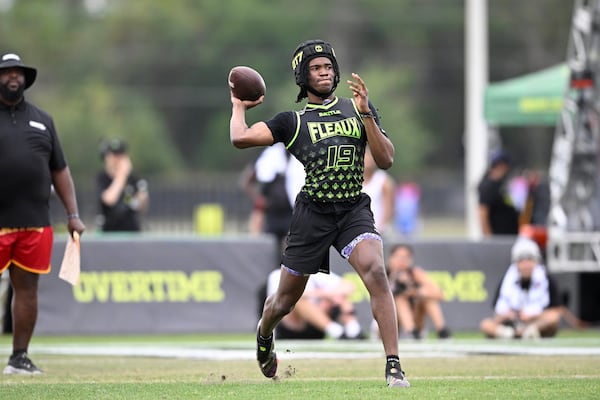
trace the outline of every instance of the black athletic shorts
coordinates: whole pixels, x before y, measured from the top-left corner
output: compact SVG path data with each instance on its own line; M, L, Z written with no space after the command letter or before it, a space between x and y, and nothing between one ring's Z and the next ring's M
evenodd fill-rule
M297 196L290 228L282 258L282 265L300 274L313 274L319 272L329 273L329 249L333 245L340 255L347 259L355 245L364 238L382 239L375 228L373 215L370 206L370 197L363 193L356 202L330 203L317 203L309 200L303 192Z

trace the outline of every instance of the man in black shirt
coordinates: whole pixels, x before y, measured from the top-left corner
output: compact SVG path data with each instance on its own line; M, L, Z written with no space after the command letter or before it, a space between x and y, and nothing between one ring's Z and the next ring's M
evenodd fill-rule
M329 273L329 250L332 245L355 269L370 293L373 313L378 325L387 358L385 372L388 387L409 387L398 358L398 329L393 298L385 272L382 239L375 228L368 195L362 193L365 149L368 143L378 168L388 169L393 164L394 146L380 126L377 112L368 97L368 90L363 80L355 73L348 82L354 98L335 97L334 92L340 80L340 74L334 50L329 43L319 40L312 40L300 44L293 53L292 66L299 89L297 103L308 97L308 104L300 111L281 112L269 121L256 123L248 127L245 120L245 111L263 102L264 96L255 101L243 101L231 95L232 113L230 124L230 140L235 147L268 146L280 141L303 164L306 172L306 181L297 198L282 260L280 284L276 293L267 298L257 332L257 359L262 372L267 377L275 377L277 368L277 358L274 350L273 331L282 318L291 311L302 295L310 275L319 272Z
M500 151L493 156L488 170L478 187L479 203L479 217L482 230L484 236L499 235L517 235L519 228L519 213L513 204L509 191L508 184L508 174L510 170L510 158L507 152Z
M36 323L38 308L37 294L39 275L49 273L53 236L49 213L49 200L52 186L63 204L67 215L67 227L70 234L84 232L85 226L79 218L74 184L55 129L54 123L50 115L24 99L23 92L34 83L37 73L35 68L25 66L16 54L5 54L0 60L0 194L0 273L8 268L13 292L12 316L13 324L13 350L3 374L38 374L43 372L33 364L26 353Z

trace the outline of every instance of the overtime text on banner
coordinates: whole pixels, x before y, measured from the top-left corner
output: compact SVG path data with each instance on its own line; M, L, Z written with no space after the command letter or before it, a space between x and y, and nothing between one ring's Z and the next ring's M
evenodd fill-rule
M259 291L266 281L268 273L280 264L275 242L267 237L251 238L245 237L205 239L194 237L174 240L170 238L142 238L101 238L87 237L81 248L81 276L77 285L71 286L56 276L66 242L57 237L53 255L53 271L40 279L38 321L35 332L45 334L179 333L237 333L254 331L259 317L260 302ZM481 319L492 314L492 304L499 282L510 261L511 240L477 242L475 241L413 241L416 262L427 270L445 292L445 301L441 304L449 326L455 330L477 330ZM331 250L331 270L356 283L357 290L353 298L361 324L367 330L372 320L368 294L361 281L345 260ZM393 242L387 242L385 252L389 249Z

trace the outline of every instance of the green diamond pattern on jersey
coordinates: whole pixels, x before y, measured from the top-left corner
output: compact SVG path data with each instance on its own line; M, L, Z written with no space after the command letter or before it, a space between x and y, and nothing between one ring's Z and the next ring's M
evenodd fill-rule
M325 105L307 104L304 110L295 113L298 120L297 131L290 143L285 144L289 151L305 166L306 174L306 181L302 191L307 194L310 199L317 202L339 202L354 201L361 195L364 169L363 161L366 143L366 134L362 123L352 99L337 97Z

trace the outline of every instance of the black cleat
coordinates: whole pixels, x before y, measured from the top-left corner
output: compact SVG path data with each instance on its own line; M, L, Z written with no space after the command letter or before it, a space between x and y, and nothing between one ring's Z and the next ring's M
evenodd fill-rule
M388 361L386 365L386 381L388 387L399 387L406 388L410 387L410 383L406 380L404 371L401 370L400 365L397 361Z
M9 359L8 365L3 369L3 374L7 375L16 374L23 374L30 375L37 374L41 374L44 372L42 370L35 366L35 364L28 358L27 353L23 352L15 355L11 355Z
M274 348L273 335L266 339L260 336L260 329L258 329L257 334L257 360L261 371L265 377L269 378L273 378L276 374L277 370L278 362Z

